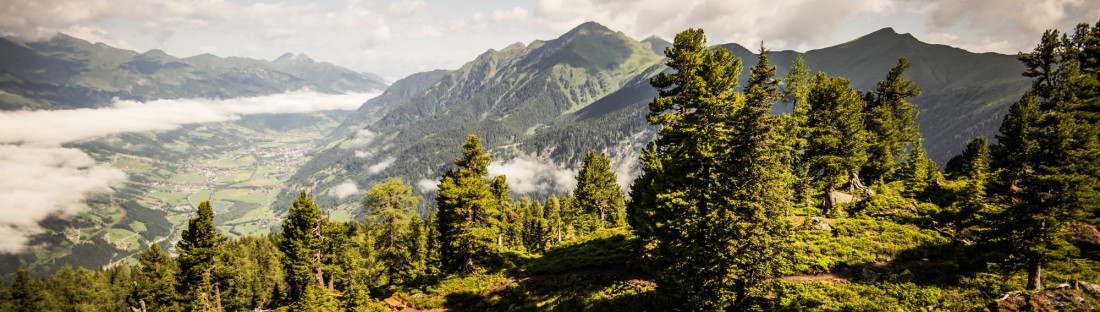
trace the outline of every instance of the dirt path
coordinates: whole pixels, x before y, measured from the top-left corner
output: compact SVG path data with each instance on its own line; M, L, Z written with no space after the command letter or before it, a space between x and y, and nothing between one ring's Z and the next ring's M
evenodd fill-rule
M832 273L825 273L827 274L811 275L800 275L786 276L781 279L792 282L800 282L805 283L820 282L843 283L847 283L850 281L846 278L842 277L836 275Z

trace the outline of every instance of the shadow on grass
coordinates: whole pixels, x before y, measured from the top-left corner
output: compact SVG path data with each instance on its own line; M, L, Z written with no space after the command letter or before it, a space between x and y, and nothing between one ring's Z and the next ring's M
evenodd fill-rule
M626 231L608 231L597 235L592 239L581 242L571 242L552 249L539 258L527 259L513 255L502 254L495 265L522 264L513 268L502 268L509 276L506 282L491 288L483 294L461 293L447 295L445 308L458 311L643 311L659 310L653 303L655 285L651 278L639 269L636 263L638 252L637 240Z

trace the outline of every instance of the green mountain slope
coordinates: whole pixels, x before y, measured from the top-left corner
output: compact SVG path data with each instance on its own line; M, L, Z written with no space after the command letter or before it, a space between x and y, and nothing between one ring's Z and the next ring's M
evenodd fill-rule
M317 190L329 189L335 184L350 179L363 186L386 176L405 176L407 180L436 179L455 156L451 152L468 133L477 133L488 146L501 147L515 144L542 130L553 127L562 116L582 109L634 80L648 68L660 62L660 57L635 40L595 23L586 23L553 40L532 42L528 45L514 44L500 51L490 50L446 76L420 94L394 109L375 123L357 125L355 129L365 129L370 138L349 139L315 157L298 171L291 187L311 187ZM333 204L334 198L321 198L325 204Z
M152 50L142 53L115 48L99 43L94 44L61 33L49 40L36 42L21 43L9 38L0 39L0 109L52 109L102 106L114 98L141 100L202 97L207 98L227 98L270 94L305 89L328 93L345 92L370 92L383 90L388 84L374 75L361 74L332 64L315 62L303 56L281 58L273 62L237 57L223 58L208 54L179 59L160 50Z

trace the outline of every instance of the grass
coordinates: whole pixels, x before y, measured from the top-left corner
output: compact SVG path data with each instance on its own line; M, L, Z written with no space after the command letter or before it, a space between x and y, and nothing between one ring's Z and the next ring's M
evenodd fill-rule
M189 193L183 192L164 192L156 191L148 194L149 197L157 199L166 204L170 206L176 206L180 205L187 204L187 200Z
M196 173L190 172L186 172L182 173L178 173L172 176L168 181L175 182L198 182L204 180L204 177Z

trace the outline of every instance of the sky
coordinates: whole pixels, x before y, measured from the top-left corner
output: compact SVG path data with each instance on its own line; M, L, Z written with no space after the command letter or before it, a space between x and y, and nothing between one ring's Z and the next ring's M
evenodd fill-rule
M525 0L513 1L339 0L317 1L285 0L0 0L0 33L28 40L44 40L59 32L92 41L142 52L157 48L179 57L208 53L223 56L239 56L271 60L285 53L303 53L314 59L380 75L392 81L416 72L437 69L455 69L489 49L500 49L512 43L551 39L586 21L595 21L639 40L653 35L670 40L676 33L692 26L706 29L710 44L735 42L750 47L762 41L771 49L803 51L842 43L887 26L901 33L911 33L920 40L960 47L975 52L1013 53L1031 50L1044 30L1054 28L1066 30L1081 22L1094 23L1100 19L1100 1L1092 0L780 0L758 1L730 0Z

